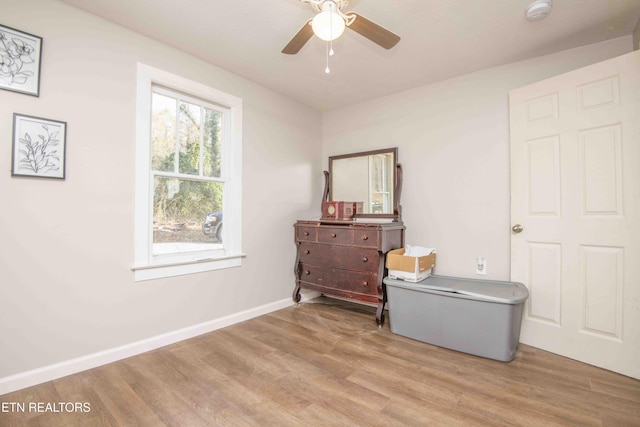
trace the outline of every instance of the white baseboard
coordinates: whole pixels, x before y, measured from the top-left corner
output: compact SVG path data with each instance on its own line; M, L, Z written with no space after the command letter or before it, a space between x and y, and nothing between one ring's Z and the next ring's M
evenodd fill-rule
M203 334L288 307L294 304L290 297L275 302L181 329L118 347L76 358L9 376L0 378L0 395L2 395L93 368L117 361ZM301 293L301 302L311 299L319 295L319 293L311 292Z

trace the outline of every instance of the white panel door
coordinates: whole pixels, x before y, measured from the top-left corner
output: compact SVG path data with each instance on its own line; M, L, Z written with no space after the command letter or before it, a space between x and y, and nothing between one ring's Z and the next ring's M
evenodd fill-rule
M521 88L510 92L511 172L511 279L528 287L530 296L525 305L520 342L640 379L640 50L632 53Z

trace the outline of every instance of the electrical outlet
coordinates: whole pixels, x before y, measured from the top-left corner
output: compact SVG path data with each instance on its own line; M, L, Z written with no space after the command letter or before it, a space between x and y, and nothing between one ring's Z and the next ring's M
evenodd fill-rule
M486 275L486 271L487 265L486 261L483 257L479 257L477 258L476 259L476 274L481 275Z

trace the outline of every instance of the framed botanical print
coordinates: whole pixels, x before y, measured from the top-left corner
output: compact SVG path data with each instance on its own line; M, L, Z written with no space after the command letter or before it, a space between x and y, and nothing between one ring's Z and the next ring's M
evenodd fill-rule
M40 84L40 75L42 44L42 38L37 36L20 31L0 24L0 89L8 90L22 93L34 96L39 96Z
M41 118L14 113L13 134L12 176L25 176L60 179L65 179L66 122Z

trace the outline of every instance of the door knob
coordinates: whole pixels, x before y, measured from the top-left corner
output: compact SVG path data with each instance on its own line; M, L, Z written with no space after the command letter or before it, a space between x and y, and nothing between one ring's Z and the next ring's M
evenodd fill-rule
M523 226L519 224L517 224L512 227L512 231L517 234L523 231Z

